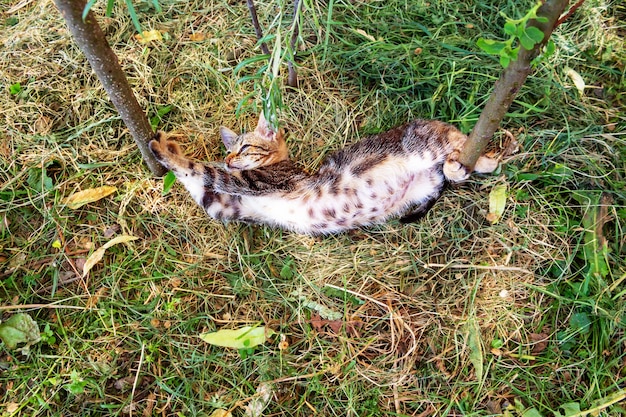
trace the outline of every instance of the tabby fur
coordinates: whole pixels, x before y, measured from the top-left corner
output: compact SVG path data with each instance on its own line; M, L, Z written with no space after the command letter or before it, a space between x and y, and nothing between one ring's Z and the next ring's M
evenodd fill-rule
M289 159L283 132L272 128L261 113L255 131L240 135L225 127L219 129L228 153L225 162L197 163L185 157L176 143L168 139L164 132L158 132L148 146L158 161L173 172L195 200L212 218L223 221L235 221L264 224L310 235L331 234L386 221L396 216L405 221L414 221L425 215L440 196L448 182L457 183L469 178L470 171L456 160L467 137L452 125L438 121L419 119L376 135L368 137L331 155L325 159L316 173L308 173ZM474 170L485 173L492 172L497 166L497 160L482 155Z

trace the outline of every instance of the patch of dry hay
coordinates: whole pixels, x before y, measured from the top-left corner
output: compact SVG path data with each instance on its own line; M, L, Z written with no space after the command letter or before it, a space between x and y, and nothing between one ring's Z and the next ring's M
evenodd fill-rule
M143 265L146 277L164 260L177 266L169 275L183 280L170 291L188 292L185 320L202 314L212 318L216 327L262 320L283 330L295 346L290 360L302 373L321 372L330 385L356 376L340 371L351 361L358 376L378 386L396 386L382 395L392 404L399 389L403 396L415 398L425 390L419 365L432 361L439 371L438 381L473 379L464 327L469 320L477 320L486 349L493 338L522 340L541 320L542 298L527 287L547 282L538 272L546 261L569 258L568 246L551 227L553 216L538 194L538 203L510 201L501 223L489 226L484 219L488 190L502 178L480 179L448 193L421 224L402 226L395 222L338 236L314 238L236 224L223 225L207 218L178 184L166 197L161 194L161 180L150 178L132 141L84 59L70 39L51 1L31 3L18 13L18 24L5 30L0 61L0 85L22 82L24 94L1 94L3 189L24 185L26 170L55 161L62 165L55 192L64 197L77 190L102 185L116 185L121 191L114 201L90 208L96 219L66 213L65 234L66 241L103 240L102 231L119 222L123 232L144 238L137 250L153 252L154 265ZM235 106L249 92L250 84L236 85L237 77L232 72L232 57L244 58L253 54L254 34L234 29L248 26L245 9L238 6L239 15L222 3L184 2L165 12L165 23L151 23L169 34L168 42L143 47L130 39L132 29L122 13L102 22L141 103L150 113L169 103L176 109L165 117L162 127L179 135L186 153L202 160L221 159L223 152L217 132L221 124L237 130L250 129L257 117L252 111L236 119ZM282 119L289 132L290 153L308 169L315 169L327 153L355 140L377 103L363 100L357 88L336 85L332 73L313 58L298 72L302 88L286 95ZM294 291L344 316L345 324L338 331L327 324L312 330L312 310L292 295ZM274 265L290 259L296 276L290 280L282 280ZM328 288L341 289L362 302L355 305L327 292ZM533 215L522 217L514 214L517 206L525 205ZM207 34L203 42L190 41L189 35L198 32ZM88 283L96 288L105 277L95 275ZM94 169L81 169L79 164L105 164ZM21 179L10 184L9 172Z

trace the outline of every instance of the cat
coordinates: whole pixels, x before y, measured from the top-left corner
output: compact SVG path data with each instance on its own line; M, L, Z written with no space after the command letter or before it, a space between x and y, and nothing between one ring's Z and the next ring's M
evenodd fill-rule
M264 224L308 235L327 235L382 222L398 216L405 222L418 220L435 204L448 182L457 183L469 178L470 171L457 160L460 150L468 138L452 125L438 121L419 119L376 135L370 136L327 157L316 173L309 174L289 159L283 131L272 128L261 112L255 131L240 135L225 127L220 127L220 134L228 154L223 162L198 163L185 157L177 143L170 141L163 132L158 132L148 145L156 159L173 173L210 217L220 220ZM474 170L483 173L493 172L499 163L496 159L481 155Z

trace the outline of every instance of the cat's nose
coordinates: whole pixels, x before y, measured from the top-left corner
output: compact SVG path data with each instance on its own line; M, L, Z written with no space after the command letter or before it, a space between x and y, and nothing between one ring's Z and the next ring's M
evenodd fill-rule
M232 160L235 156L235 155L231 153L232 154L227 155L225 159L225 162L229 167Z

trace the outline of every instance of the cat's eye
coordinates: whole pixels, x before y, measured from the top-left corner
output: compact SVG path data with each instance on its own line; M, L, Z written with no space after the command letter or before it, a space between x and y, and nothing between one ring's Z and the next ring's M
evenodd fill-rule
M244 152L251 146L250 144L247 144L243 145L240 149L238 153L240 154Z

